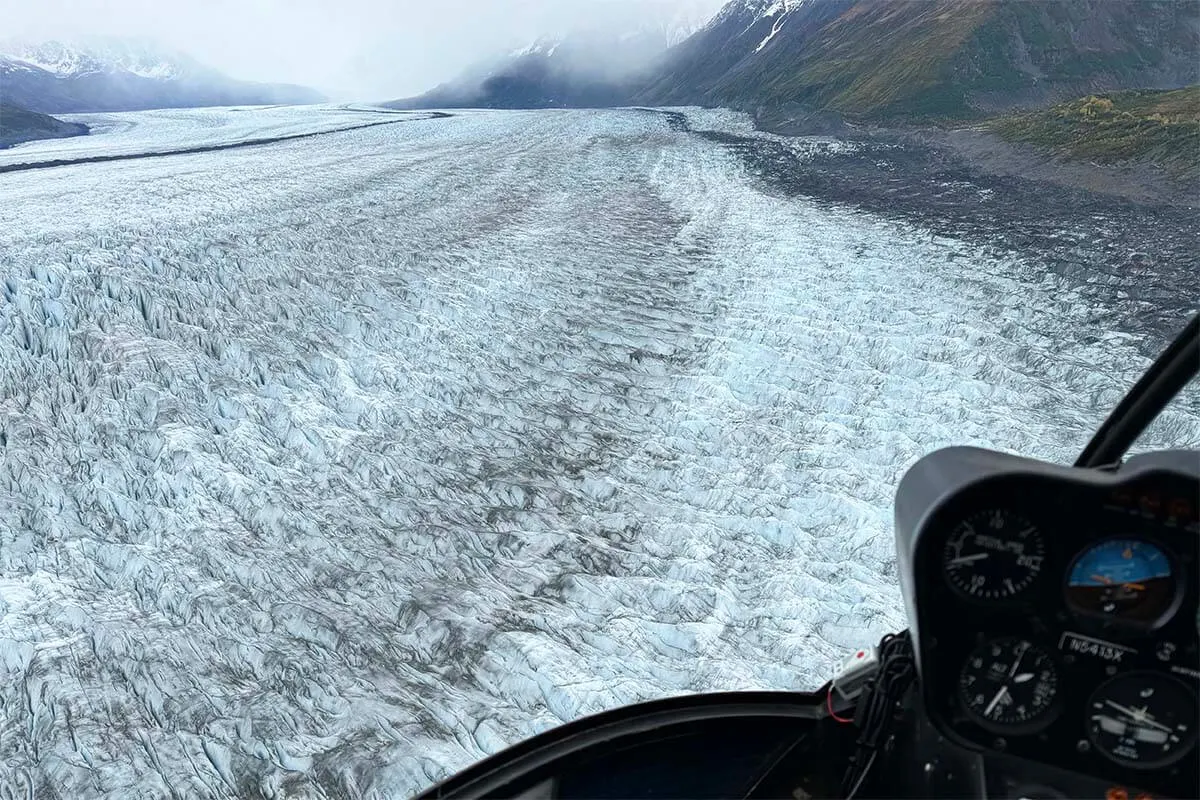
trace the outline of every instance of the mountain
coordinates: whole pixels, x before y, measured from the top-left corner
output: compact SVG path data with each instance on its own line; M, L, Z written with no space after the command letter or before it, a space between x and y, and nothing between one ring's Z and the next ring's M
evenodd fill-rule
M61 138L88 134L89 126L79 123L66 122L47 115L34 112L12 105L0 104L0 150L24 142L42 139Z
M745 109L792 107L868 119L978 116L1012 108L1042 105L1092 92L1134 88L1178 88L1200 81L1200 3L1150 0L1027 0L1020 2L974 0L732 0L701 31L671 50L662 67L629 98L637 103L722 105Z
M662 31L646 27L634 34L592 33L548 40L483 65L422 96L396 104L408 107L452 106L515 107L700 104L779 114L781 108L870 120L980 117L1015 108L1037 107L1091 93L1130 89L1173 89L1200 82L1200 3L1190 0L731 0L706 24L676 44Z
M638 35L626 38L605 35L578 34L556 39L542 39L530 46L507 56L486 62L469 69L461 76L418 97L389 104L404 108L455 107L504 108L599 107L618 105L637 87L633 78L667 49L666 42L651 35ZM604 56L612 53L620 54L610 62Z
M670 17L651 18L631 29L613 27L572 32L559 36L542 38L525 48L475 65L457 78L418 97L387 104L404 108L467 107L500 108L599 107L622 104L638 89L669 48L685 40L702 25L704 20L691 15L678 15Z
M59 41L28 42L13 40L0 41L0 101L44 113L136 110L154 108L229 105L292 104L323 102L324 98L312 89L284 84L257 83L235 80L180 53L171 52L145 40L99 37L67 42Z

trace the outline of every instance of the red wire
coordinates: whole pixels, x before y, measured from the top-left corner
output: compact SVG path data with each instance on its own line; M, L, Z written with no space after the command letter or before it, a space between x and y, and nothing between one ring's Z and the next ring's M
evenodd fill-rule
M832 703L833 687L831 686L827 694L827 709L830 717L836 721L843 724L851 724L853 719L839 716L838 714L834 712Z

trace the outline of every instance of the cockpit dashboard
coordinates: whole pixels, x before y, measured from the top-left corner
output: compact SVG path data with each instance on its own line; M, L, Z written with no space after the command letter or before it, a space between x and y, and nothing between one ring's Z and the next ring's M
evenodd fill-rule
M896 498L897 549L925 713L941 735L964 748L1100 779L1153 796L1194 797L1200 789L1197 737L1200 732L1200 453L1164 452L1134 458L1117 470L1080 470L972 448L951 448L922 459L906 476Z

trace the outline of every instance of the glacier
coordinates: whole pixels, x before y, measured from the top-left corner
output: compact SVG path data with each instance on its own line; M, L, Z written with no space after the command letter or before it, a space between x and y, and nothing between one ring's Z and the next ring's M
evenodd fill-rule
M310 106L243 106L169 109L129 112L103 112L60 114L59 118L88 125L90 133L85 136L30 141L0 151L0 170L15 170L27 166L101 158L110 159L174 153L201 148L228 147L335 132L376 125L391 120L396 122L430 118L430 113L396 111L351 104Z
M1145 335L1119 329L1118 316L1024 253L935 234L907 222L767 191L725 147L670 127L660 114L628 110L479 113L343 132L256 148L35 170L0 176L0 763L0 783L14 794L79 797L403 798L479 758L565 721L634 701L707 690L817 688L848 650L904 626L891 533L891 496L899 475L921 455L946 444L972 444L1068 462L1147 363ZM1200 436L1200 403L1175 405L1142 446L1194 444ZM143 148L175 149L205 135L202 123L154 127L154 113L128 116ZM742 116L689 110L697 124L746 131ZM792 140L796 158L824 143Z

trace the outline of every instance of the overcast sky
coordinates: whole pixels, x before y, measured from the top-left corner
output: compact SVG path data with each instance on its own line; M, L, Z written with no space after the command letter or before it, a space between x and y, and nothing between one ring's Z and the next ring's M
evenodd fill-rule
M469 64L497 52L523 46L539 36L590 25L683 15L699 18L716 11L724 0L344 0L0 0L0 37L41 38L87 34L148 36L239 78L300 83L316 87L345 99L384 99L415 94L449 78Z

